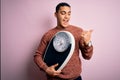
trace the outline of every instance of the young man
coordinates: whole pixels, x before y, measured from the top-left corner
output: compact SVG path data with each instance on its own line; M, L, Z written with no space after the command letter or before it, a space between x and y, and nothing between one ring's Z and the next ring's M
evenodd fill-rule
M93 51L93 47L91 43L91 36L92 30L87 31L83 31L81 28L77 27L74 26L69 24L69 22L71 14L71 6L69 4L65 3L59 3L56 7L55 17L57 18L57 26L54 28L45 33L41 40L40 44L35 54L34 59L35 63L37 64L39 68L43 70L47 74L48 80L82 80L80 74L82 70L81 69L81 60L79 56L79 52L80 53L82 54L83 58L88 60L92 57ZM55 70L55 66L56 67L60 64L56 64L48 67L44 61L43 62L43 57L46 49L51 39L58 31L63 31L61 30L68 31L74 36L75 40L75 49L73 54L66 66L61 70ZM79 51L80 49L80 52Z

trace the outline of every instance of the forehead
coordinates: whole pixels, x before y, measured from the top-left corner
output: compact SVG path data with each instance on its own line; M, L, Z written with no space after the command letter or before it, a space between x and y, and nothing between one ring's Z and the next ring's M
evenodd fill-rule
M71 8L67 6L61 6L59 10L60 11L71 12Z

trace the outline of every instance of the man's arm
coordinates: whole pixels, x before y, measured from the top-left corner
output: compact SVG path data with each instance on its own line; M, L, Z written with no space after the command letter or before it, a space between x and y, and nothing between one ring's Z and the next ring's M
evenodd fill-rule
M43 60L44 54L50 39L49 40L48 35L44 35L43 38L42 38L38 48L34 56L34 61L37 65L38 67L44 71L49 75L53 77L59 75L61 72L61 70L57 70L56 72L55 67L56 67L60 64L55 64L51 66L48 67L47 65Z
M37 50L36 51L34 57L34 61L40 69L44 70L45 71L46 70L48 66L46 64L43 60L43 55L44 57L45 50L48 44L47 41L46 35L45 34L42 38Z
M92 56L93 52L93 48L91 40L91 35L93 31L94 30L90 30L88 31L83 31L81 35L80 43L80 47L82 54L82 55L84 59L88 59L89 60Z

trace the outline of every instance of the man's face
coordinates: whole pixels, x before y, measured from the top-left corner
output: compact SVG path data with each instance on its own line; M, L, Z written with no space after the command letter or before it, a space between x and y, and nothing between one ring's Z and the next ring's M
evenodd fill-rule
M59 11L55 13L57 20L57 24L58 26L67 27L69 24L69 22L71 14L71 8L67 6L63 6L59 8L61 9L57 10Z

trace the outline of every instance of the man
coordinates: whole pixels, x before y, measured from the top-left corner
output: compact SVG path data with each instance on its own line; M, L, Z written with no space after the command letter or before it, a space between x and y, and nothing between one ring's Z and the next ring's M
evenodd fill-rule
M71 6L69 4L62 2L63 3L59 3L56 7L55 17L57 18L57 26L54 28L50 30L46 33L44 35L41 40L40 44L35 54L34 59L35 63L37 64L39 68L43 70L47 74L48 80L82 80L80 74L82 70L81 69L81 61L79 55L79 53L81 53L83 57L83 58L88 60L92 57L93 51L93 47L91 43L91 36L92 30L87 31L83 31L81 28L77 27L74 26L69 24L69 22L71 14ZM60 64L56 64L48 67L44 61L43 62L43 57L46 49L51 39L58 31L63 31L61 30L68 31L74 36L75 40L75 49L73 54L66 66L61 70L55 70L55 66L56 67ZM78 51L80 50L81 52Z

